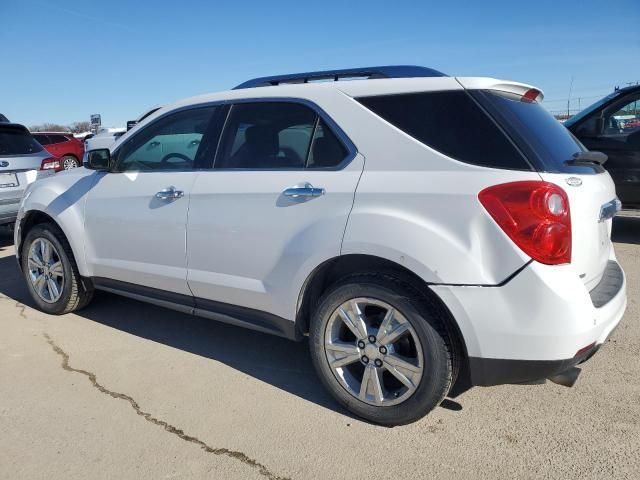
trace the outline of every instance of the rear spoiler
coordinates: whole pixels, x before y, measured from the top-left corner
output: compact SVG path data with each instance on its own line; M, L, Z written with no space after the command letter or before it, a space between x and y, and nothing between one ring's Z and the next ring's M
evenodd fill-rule
M455 77L459 84L466 89L473 90L491 90L519 95L525 100L541 102L544 97L543 91L534 86L522 83L483 77Z

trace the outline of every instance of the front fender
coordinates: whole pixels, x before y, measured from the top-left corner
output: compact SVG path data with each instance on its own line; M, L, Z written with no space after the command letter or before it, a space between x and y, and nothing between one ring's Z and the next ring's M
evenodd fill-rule
M16 225L15 239L16 243L16 254L19 260L19 249L24 236L24 228L29 222L29 218L38 212L44 213L53 220L65 235L71 247L80 274L84 276L90 276L86 263L84 253L84 208L88 193L95 184L99 177L99 173L81 168L61 173L48 178L37 181L26 191L19 210Z

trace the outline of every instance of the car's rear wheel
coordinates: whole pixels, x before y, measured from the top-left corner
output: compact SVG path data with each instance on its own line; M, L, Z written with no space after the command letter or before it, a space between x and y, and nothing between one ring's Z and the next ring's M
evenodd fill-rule
M55 314L64 314L84 307L89 303L93 295L93 287L87 282L83 283L79 274L75 260L68 242L58 227L52 224L40 224L28 231L23 244L21 255L23 273L27 282L31 296L39 308L46 313Z
M69 155L61 157L61 164L64 170L68 170L79 167L81 165L80 164L77 158L73 156Z
M353 276L343 280L330 289L321 299L313 317L310 334L311 351L314 364L324 384L337 400L353 413L375 423L392 426L409 423L423 417L443 400L452 383L454 359L450 339L435 305L430 304L429 299L393 275L371 274Z

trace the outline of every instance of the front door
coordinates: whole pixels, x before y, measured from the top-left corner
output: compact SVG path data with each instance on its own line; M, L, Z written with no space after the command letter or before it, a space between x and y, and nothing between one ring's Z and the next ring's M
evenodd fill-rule
M89 193L86 208L86 259L93 276L190 296L186 281L186 226L189 203L197 172L194 167L202 138L212 117L215 107L206 107L172 113L143 128L114 151L112 172L103 173Z

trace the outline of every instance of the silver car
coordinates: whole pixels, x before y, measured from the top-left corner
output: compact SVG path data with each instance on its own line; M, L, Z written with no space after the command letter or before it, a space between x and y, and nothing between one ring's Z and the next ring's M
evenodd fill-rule
M27 185L33 182L38 178L42 176L53 174L59 166L58 160L46 151L33 137L24 125L0 122L0 225L14 224L20 202Z

